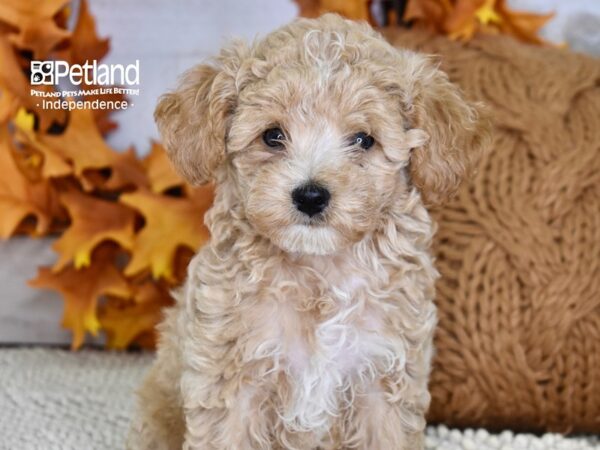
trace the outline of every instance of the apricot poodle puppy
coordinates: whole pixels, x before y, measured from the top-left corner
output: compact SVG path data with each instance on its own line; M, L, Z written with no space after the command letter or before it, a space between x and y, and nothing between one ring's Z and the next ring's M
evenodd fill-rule
M425 206L438 203L453 194L487 141L488 130L475 105L468 103L428 57L393 47L368 25L350 22L333 14L313 20L297 20L250 46L237 41L222 50L214 62L197 66L185 74L177 90L162 97L154 114L165 145L176 168L192 183L215 182L215 204L204 217L212 237L193 259L175 307L166 312L156 360L139 393L139 408L128 439L129 449L301 449L422 450L425 415L430 399L427 386L435 324L434 283L438 275L428 250L435 228Z

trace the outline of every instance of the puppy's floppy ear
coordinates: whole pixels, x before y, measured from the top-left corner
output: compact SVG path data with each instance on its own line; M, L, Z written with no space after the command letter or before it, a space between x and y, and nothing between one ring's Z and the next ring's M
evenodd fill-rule
M411 103L409 107L413 127L424 131L428 137L427 141L421 146L413 149L410 161L410 173L413 184L419 188L426 203L435 205L442 203L456 192L462 180L477 162L483 151L487 149L490 141L490 122L482 116L481 105L470 103L464 99L459 89L450 82L446 74L436 68L429 59L423 58L416 71Z
M184 74L177 89L173 92L163 95L160 99L154 114L164 145L176 169L192 184L202 184L211 180L217 167L225 159L225 144L228 118L235 107L237 94L233 77L221 70L209 65L198 65Z

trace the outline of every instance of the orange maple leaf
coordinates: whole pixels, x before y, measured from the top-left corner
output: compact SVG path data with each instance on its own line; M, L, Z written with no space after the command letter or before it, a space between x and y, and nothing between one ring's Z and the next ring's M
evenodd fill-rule
M404 20L408 22L415 20L433 27L438 32L442 32L444 19L452 10L451 0L411 0L408 1L404 15Z
M45 0L41 2L37 0L3 0L0 4L0 21L9 25L17 31L9 33L9 39L17 48L32 51L35 59L41 60L46 58L52 49L70 37L70 32L58 26L54 18L69 2L69 0Z
M85 170L85 179L97 189L104 191L121 191L130 190L134 188L149 188L149 181L145 171L143 163L137 157L133 148L129 148L126 152L113 152L111 164L103 170Z
M122 195L120 201L139 211L145 219L145 225L136 237L132 253L132 258L125 270L127 277L149 269L156 280L162 277L170 281L174 281L174 259L177 249L182 246L195 250L208 239L209 234L204 224L203 218L205 211L198 208L196 203L186 198L177 198L156 194L149 191L140 190L136 192Z
M71 218L71 225L52 246L60 254L59 258L53 268L54 273L61 270L72 261L76 269L90 266L92 251L102 242L108 240L114 241L127 251L132 248L134 237L135 212L119 203L101 200L77 191L71 191L61 195L60 198Z
M199 186L192 186L187 183L184 187L184 191L186 194L195 205L198 210L202 211L206 211L212 206L214 198L214 185L210 184Z
M50 227L54 210L52 205L55 201L55 193L51 186L45 181L37 182L32 182L23 175L14 159L15 155L6 127L0 127L0 172L2 176L0 180L0 238L6 238L14 234L21 223L28 217L34 218L36 223L33 234L40 235L46 233Z
M63 159L73 165L74 173L82 184L85 190L91 190L97 186L93 182L97 178L89 177L87 171L107 169L115 166L122 176L121 181L127 176L125 168L128 164L137 166L138 170L131 168L130 174L143 169L136 161L132 161L131 156L120 154L106 144L96 124L92 110L76 109L71 112L68 126L61 135L43 135L39 138L39 142L44 145L39 147L40 151L45 152L49 150ZM119 183L114 182L112 187L116 188Z
M163 146L159 143L153 140L151 150L144 160L144 164L152 191L156 193L161 193L175 187L180 187L184 185L184 181L176 172L173 167Z
M45 130L53 123L65 123L67 114L64 110L45 109L40 106L41 102L39 98L30 96L30 84L19 64L14 50L5 37L0 34L0 97L7 95L11 96L11 105L16 101L25 108L30 111L35 111L36 115L40 120L40 129ZM48 86L38 86L39 90L48 91L52 89ZM4 94L8 90L11 94Z
M162 317L162 308L169 303L143 303L139 304L131 303L126 306L117 307L117 306L108 305L100 310L99 318L102 329L107 333L107 344L109 348L118 349L126 349L135 339L135 338L143 333L153 329Z
M334 12L354 20L359 20L372 21L369 8L370 0L365 0L295 0L299 8L299 15L306 17L317 17L327 12Z
M71 349L78 349L83 343L86 332L96 335L100 328L100 324L96 312L99 298L104 295L110 295L127 299L131 294L128 284L113 262L115 252L111 249L106 247L98 249L95 253L92 264L86 268L77 270L73 267L68 267L60 272L54 273L48 268L40 268L37 277L29 282L32 287L49 289L57 291L63 295L65 306L63 317L62 326L71 330L73 334Z
M21 108L18 112L14 120L15 130L15 137L18 143L37 152L41 155L41 160L39 164L42 177L47 178L68 176L73 173L73 169L71 165L67 163L64 159L50 148L42 143L38 138L34 128L34 116L26 112ZM28 119L21 119L19 118L24 116Z
M456 0L452 9L448 13L442 23L442 28L452 39L470 40L478 29L478 25L477 12L480 7L484 6L484 0Z
M498 13L502 19L498 26L501 31L507 34L510 34L523 41L539 44L546 44L547 42L538 36L539 31L556 15L554 13L542 14L537 14L515 11L511 11L506 4L506 0L498 0L497 9Z
M0 84L0 126L6 123L11 118L15 115L19 107L19 102L17 97L8 89Z
M120 152L115 155L111 164L111 173L105 184L101 187L102 189L113 190L125 189L134 187L139 188L145 188L149 187L149 183L148 178L145 172L143 163L137 157L133 148L129 148L126 152Z
M154 332L154 328L160 321L162 317L162 309L174 303L167 289L163 284L147 280L145 282L134 287L133 301L122 301L118 299L111 299L99 310L99 318L102 329L106 331L108 339L108 347L116 349L124 349L134 342L139 336Z
M0 4L0 174L0 237L7 237L18 232L45 233L56 230L64 231L53 246L60 256L53 268L42 268L30 285L55 290L62 294L65 303L63 326L73 332L72 349L80 348L86 335L105 329L110 347L124 348L132 343L147 346L155 341L154 326L160 320L162 308L173 303L167 289L183 279L187 263L199 245L209 237L202 216L212 202L212 187L191 189L173 170L161 146L154 142L151 154L142 162L132 149L122 153L114 151L105 141L102 135L117 126L109 118L110 110L65 110L41 107L41 98L30 96L29 69L30 59L60 59L75 63L102 58L109 49L109 39L100 39L86 0L81 1L76 26L71 34L66 28L70 11L67 0L6 0ZM125 252L130 253L126 279L123 270ZM124 94L110 94L110 100L124 100ZM177 187L176 197L160 195ZM37 86L36 90L54 91L52 86ZM78 100L93 100L97 96L91 95ZM122 195L125 190L134 190L131 194ZM80 86L91 89L96 86Z
M110 48L109 39L101 39L97 36L95 21L89 10L88 1L82 0L79 6L78 17L76 25L73 31L69 48L70 55L69 60L72 63L84 64L86 61L101 60L107 54Z
M419 23L432 27L438 32L447 34L451 39L470 40L477 32L492 34L496 34L500 32L511 35L523 41L540 44L545 43L538 35L541 28L552 18L554 14L538 14L517 12L509 9L504 0L410 0L405 15L405 20L415 20Z

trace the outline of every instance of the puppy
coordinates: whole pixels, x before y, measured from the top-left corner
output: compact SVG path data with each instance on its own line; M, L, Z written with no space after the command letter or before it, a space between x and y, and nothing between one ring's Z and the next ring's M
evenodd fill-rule
M166 313L156 360L139 392L139 410L128 439L129 449L338 449L411 450L423 448L424 415L431 399L427 388L435 324L434 285L437 275L429 250L434 227L425 205L439 203L453 194L487 141L487 123L479 119L477 105L470 104L426 56L395 49L367 25L350 22L333 14L313 20L299 20L274 32L250 47L238 41L223 49L213 64L199 65L185 74L178 89L162 97L154 114L165 145L176 168L192 183L215 182L215 202L205 219L212 237L191 262L186 282L175 307Z

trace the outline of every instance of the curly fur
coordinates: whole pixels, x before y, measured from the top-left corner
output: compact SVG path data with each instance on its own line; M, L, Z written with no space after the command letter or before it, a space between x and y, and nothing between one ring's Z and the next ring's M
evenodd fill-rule
M428 251L434 228L423 201L438 203L451 195L485 143L487 130L477 111L425 56L392 48L370 27L327 15L315 20L299 20L278 30L250 47L238 41L223 50L212 65L200 65L187 73L176 91L161 98L155 116L167 149L177 169L193 183L216 182L215 204L205 217L212 237L190 263L187 282L161 325L158 357L140 392L139 412L128 439L129 449L421 449L429 396L427 385L435 324L434 285L437 274ZM328 187L333 198L323 217L316 222L296 211L289 195L293 188L311 179ZM262 131L276 124L286 131L285 149L274 152L261 141ZM347 139L361 130L376 138L375 146L367 151L352 147Z

